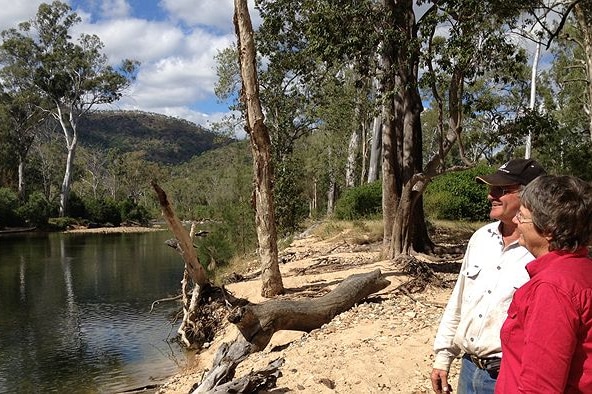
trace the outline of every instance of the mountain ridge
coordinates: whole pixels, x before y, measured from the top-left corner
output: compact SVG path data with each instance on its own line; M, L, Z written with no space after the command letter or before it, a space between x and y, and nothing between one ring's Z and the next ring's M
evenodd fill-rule
M165 115L141 111L108 110L92 112L81 118L79 126L81 145L90 148L97 148L106 150L116 149L122 153L142 151L146 160L165 164L176 165L184 163L204 152L224 146L235 140L212 132L201 126L186 120Z

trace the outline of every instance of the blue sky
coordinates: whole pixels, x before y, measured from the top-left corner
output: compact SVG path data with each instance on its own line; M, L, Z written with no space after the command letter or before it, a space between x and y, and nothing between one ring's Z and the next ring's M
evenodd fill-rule
M214 93L214 85L216 81L214 57L218 50L234 45L235 37L232 21L233 11L233 0L65 0L84 21L76 27L73 38L84 32L98 35L105 45L104 51L115 65L125 57L141 61L138 77L123 99L111 106L115 109L130 109L154 112L186 119L206 127L212 122L218 121L229 110L226 103L218 103ZM20 22L33 18L39 5L50 0L0 0L0 31L14 26ZM248 0L254 24L259 23L253 7L253 0Z

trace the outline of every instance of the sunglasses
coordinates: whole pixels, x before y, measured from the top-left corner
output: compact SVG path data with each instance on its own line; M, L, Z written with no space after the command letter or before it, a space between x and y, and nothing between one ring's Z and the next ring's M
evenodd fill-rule
M515 186L506 187L498 186L490 186L489 189L488 193L493 197L500 197L508 194L512 194L516 193L520 191L520 188Z

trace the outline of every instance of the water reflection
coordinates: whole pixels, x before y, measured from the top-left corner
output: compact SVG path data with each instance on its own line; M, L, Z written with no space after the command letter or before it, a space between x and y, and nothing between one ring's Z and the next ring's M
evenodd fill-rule
M173 374L185 363L185 354L176 346L167 342L177 330L168 322L168 316L176 310L176 304L162 305L151 315L150 306L154 300L176 294L179 290L183 265L179 256L162 243L170 235L166 232L140 234L59 234L0 237L0 392L116 392L153 383Z

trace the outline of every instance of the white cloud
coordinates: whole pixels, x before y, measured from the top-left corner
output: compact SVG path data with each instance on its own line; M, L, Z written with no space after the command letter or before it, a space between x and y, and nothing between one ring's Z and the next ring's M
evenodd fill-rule
M131 11L131 7L126 0L103 0L101 4L101 10L104 18L123 18L128 16Z
M197 2L194 0L162 0L161 3L164 8L168 10L172 18L182 21L191 26L207 26L212 27L221 32L228 33L234 33L234 27L232 22L234 10L234 4L233 0L201 0ZM248 0L248 5L253 25L257 27L260 23L260 18L258 13L254 7L254 0Z
M209 123L219 121L224 115L219 105L215 105L214 85L216 81L214 57L217 51L234 44L235 37L232 22L234 0L145 0L133 2L122 0L70 0L76 13L82 18L82 23L76 26L71 36L78 37L81 33L96 34L105 45L104 51L115 65L127 57L141 62L137 78L121 101L111 104L111 108L144 110L183 118L207 127ZM0 30L15 26L19 22L33 18L42 0L0 0ZM149 2L152 14L146 14L146 19L141 19L132 7L142 7L144 1ZM249 0L250 10L254 10L253 0Z
M44 2L43 0L29 0L25 1L9 0L0 0L0 9L2 10L0 13L0 30L4 30L9 28L16 27L18 23L31 19L35 14L40 4Z
M112 60L116 61L125 58L132 58L141 62L153 61L183 50L184 35L182 31L173 25L160 22L153 22L137 19L116 19L101 22L97 24L86 24L77 28L81 32L96 34L105 45L105 51Z

